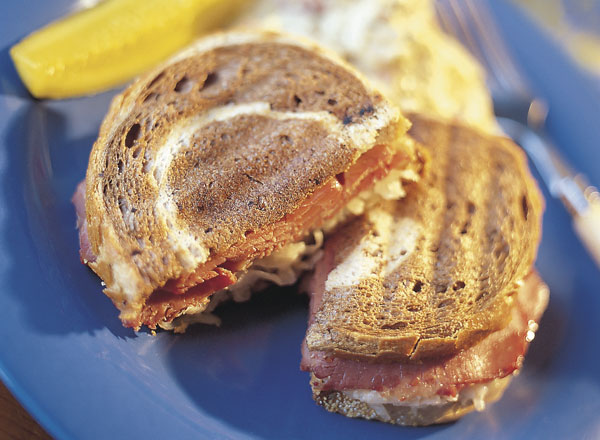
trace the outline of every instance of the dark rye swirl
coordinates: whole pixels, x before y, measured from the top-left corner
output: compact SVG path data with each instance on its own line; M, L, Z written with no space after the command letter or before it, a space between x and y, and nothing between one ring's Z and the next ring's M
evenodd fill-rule
M85 218L91 252L87 262L106 284L105 292L118 308L124 325L136 328L166 323L189 310L200 311L212 293L232 284L252 263L289 243L300 240L339 212L349 200L381 179L392 169L411 166L415 153L401 141L409 122L349 66L310 44L277 34L248 32L219 34L203 39L165 64L141 78L114 99L93 148L86 177Z

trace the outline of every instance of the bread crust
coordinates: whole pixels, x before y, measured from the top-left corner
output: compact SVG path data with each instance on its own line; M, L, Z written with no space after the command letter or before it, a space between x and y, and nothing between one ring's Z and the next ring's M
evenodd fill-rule
M344 63L309 43L296 41L275 33L248 32L218 34L203 40L158 68L139 79L114 99L92 150L86 177L86 213L90 243L96 260L89 265L106 283L105 292L120 310L124 324L138 322L144 303L151 293L168 281L193 272L195 267L244 239L246 234L281 219L330 178L347 169L364 152L378 143L394 143L408 127L408 122L354 71Z
M309 350L329 352L336 356L367 360L413 362L453 355L483 339L486 335L505 327L510 319L514 293L533 265L541 235L542 197L528 169L524 153L508 139L486 135L470 128L437 122L418 115L409 115L413 125L409 133L431 153L431 165L422 180L412 186L406 199L381 205L336 233L326 246L335 250L335 257L330 271L321 282L322 298L306 336Z
M371 406L364 402L350 397L339 391L319 391L313 389L313 398L316 403L324 407L327 411L334 412L353 418L362 418L405 426L425 426L452 422L475 410L474 400L466 399L461 399L438 405L405 406L388 404L382 405L384 412L378 411ZM495 402L500 398L513 377L509 376L500 380L497 386L485 396L484 403L486 405Z

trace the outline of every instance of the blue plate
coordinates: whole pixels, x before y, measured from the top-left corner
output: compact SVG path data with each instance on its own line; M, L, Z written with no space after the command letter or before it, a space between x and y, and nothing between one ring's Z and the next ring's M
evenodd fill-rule
M111 302L100 293L100 281L79 262L75 217L69 200L77 183L84 177L88 155L113 92L89 98L60 101L35 101L24 91L8 57L8 48L28 32L69 11L71 1L47 1L4 2L0 8L0 311L0 376L21 402L50 433L60 439L159 438L381 438L596 438L600 436L600 294L600 274L572 233L569 218L558 202L548 198L538 268L552 289L551 302L521 374L512 383L502 400L482 413L473 413L450 425L415 429L350 419L324 411L312 402L307 374L299 371L300 345L306 326L307 301L290 290L266 292L248 304L227 306L223 312L224 324L220 329L200 326L183 335L135 333L121 327ZM567 157L596 182L600 184L600 95L592 80L572 65L558 49L508 3L494 2L493 9L510 43L539 93L551 102L550 131Z

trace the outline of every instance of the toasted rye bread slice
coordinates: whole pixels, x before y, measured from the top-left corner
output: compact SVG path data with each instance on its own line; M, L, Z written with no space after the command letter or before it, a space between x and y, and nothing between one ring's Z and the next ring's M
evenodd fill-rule
M123 322L139 328L141 310L150 294L168 281L192 273L197 266L243 240L249 231L255 231L282 218L328 180L347 169L366 151L379 144L396 144L409 125L408 121L348 65L309 43L272 33L221 33L207 38L138 80L114 99L93 148L86 177L86 216L91 247L96 259L88 265L106 282L105 292L120 310Z
M475 343L490 333L505 327L511 315L512 296L533 265L540 237L543 199L528 169L524 153L508 139L488 136L469 128L436 122L417 115L411 115L413 126L409 133L431 153L431 165L420 182L411 187L405 200L383 204L342 229L326 243L325 248L333 247L335 256L322 276L317 274L312 283L313 295L321 295L320 304L307 333L307 343L310 350L331 352L337 356L408 361L452 355Z

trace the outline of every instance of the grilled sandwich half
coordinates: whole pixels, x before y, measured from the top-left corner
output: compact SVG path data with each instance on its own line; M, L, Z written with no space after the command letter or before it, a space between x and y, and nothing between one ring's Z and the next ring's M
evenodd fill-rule
M519 371L526 350L548 301L548 289L532 268L540 238L543 200L528 170L525 155L509 140L482 134L469 128L437 122L411 114L412 127L409 133L431 154L431 163L421 180L410 187L406 199L382 203L338 230L325 244L323 259L318 263L309 285L311 300L309 326L303 348L302 368L310 373L314 399L327 409L353 417L361 417L408 425L424 425L449 421L500 397L511 376Z
M78 211L82 260L101 277L124 325L138 330L142 325L182 330L190 322L182 316L202 316L215 292L245 290L260 278L286 285L294 282L301 270L311 266L311 258L322 240L321 228L333 228L340 220L362 212L379 198L394 199L403 196L402 179L416 180L424 162L405 133L410 124L385 98L344 62L311 43L269 32L235 32L211 35L133 83L113 100L90 156L86 177L73 198Z

